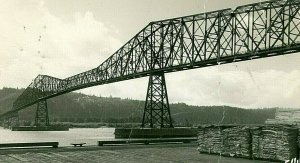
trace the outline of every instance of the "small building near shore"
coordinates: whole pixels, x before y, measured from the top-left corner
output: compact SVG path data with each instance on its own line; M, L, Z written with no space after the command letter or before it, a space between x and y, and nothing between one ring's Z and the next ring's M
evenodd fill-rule
M265 123L268 124L285 124L296 125L300 125L300 109L293 109L285 108L287 109L281 108L277 108L275 114L275 119L267 119Z

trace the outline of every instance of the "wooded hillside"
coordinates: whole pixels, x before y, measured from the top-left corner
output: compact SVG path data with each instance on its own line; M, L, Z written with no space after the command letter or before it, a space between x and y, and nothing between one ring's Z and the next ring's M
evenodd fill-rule
M50 121L55 122L98 122L115 123L132 122L141 123L144 105L144 101L125 99L110 97L101 97L93 96L77 93L69 93L48 100L48 105ZM275 117L275 108L263 109L245 109L227 106L192 106L182 103L170 104L172 117L176 125L221 124L260 124L264 123L266 119L271 119ZM14 100L19 96L24 89L4 88L0 90L0 115L10 109ZM36 105L34 105L20 112L20 119L22 120L33 121L35 113Z

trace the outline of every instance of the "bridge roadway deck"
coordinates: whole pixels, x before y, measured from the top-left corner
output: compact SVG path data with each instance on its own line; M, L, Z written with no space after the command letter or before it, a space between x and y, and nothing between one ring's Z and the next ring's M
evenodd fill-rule
M80 163L84 162L95 163L115 162L120 163L141 163L172 162L205 163L213 163L217 162L224 163L240 163L265 162L267 161L249 160L240 158L236 158L222 157L217 155L199 154L196 148L197 148L196 144L190 143L192 144L171 144L149 145L133 145L111 146L102 146L104 147L90 146L77 148L71 147L60 147L55 149L51 148L27 149L18 149L0 150L0 163L9 163L30 162L37 163L41 162L62 163L69 162Z

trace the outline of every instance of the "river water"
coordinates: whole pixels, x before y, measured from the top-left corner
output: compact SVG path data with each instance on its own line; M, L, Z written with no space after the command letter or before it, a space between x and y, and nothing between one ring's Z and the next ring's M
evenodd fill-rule
M71 143L87 143L87 145L97 145L97 141L99 140L110 139L114 139L114 132L115 128L72 128L68 131L12 131L8 129L4 129L0 126L0 144L3 143L10 143L33 142L44 142L55 141L59 142L59 146L70 146Z

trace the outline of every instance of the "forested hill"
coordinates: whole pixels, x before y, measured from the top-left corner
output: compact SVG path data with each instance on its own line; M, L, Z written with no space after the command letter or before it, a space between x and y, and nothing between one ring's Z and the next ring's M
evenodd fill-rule
M144 105L144 101L141 101L129 99L125 99L110 97L104 97L90 96L78 93L69 93L48 100L48 105L50 121L59 122L106 122L110 123L125 122L141 122ZM275 114L275 108L263 109L245 109L227 106L192 106L182 103L178 103L176 104L171 104L171 113L175 123L183 125L186 124L219 124L255 124L264 123L266 119L274 118ZM23 89L5 88L0 89L0 115L10 109L14 100L20 95ZM36 105L34 105L20 113L20 119L32 121L34 120Z

